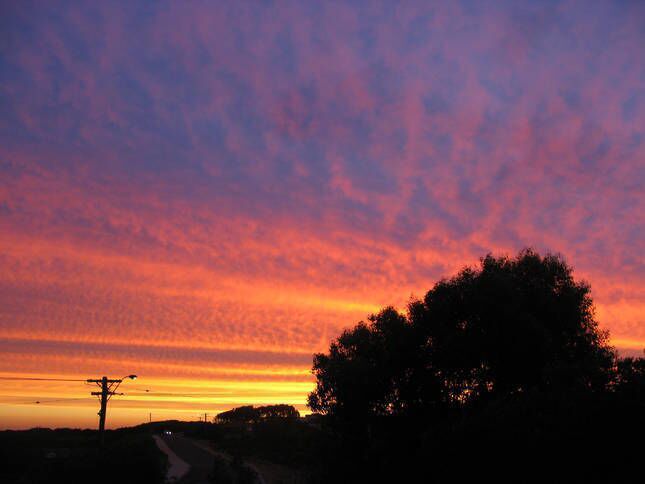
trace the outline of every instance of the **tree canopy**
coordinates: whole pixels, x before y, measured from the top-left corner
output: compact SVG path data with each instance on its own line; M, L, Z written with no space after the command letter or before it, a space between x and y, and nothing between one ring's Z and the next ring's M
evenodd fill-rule
M452 278L440 280L422 299L411 300L406 315L389 306L341 335L330 344L329 353L314 355L313 372L316 378L316 389L307 397L311 410L344 418L358 419L372 415L413 415L439 408L460 408L479 404L488 400L536 389L575 388L591 391L606 389L612 381L616 355L608 343L608 334L598 328L588 283L574 280L572 268L558 255L541 255L528 248L512 258L488 255L482 258L478 267L465 268Z

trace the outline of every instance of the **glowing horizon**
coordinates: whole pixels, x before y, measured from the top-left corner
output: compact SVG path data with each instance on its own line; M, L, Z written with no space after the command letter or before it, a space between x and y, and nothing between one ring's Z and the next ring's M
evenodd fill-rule
M643 5L577 2L528 4L501 1L473 2L340 5L279 1L274 6L155 4L36 5L25 2L3 5L0 75L0 377L58 377L81 379L137 373L141 379L124 385L152 391L112 400L107 421L109 428L160 418L194 418L244 404L291 403L303 413L307 391L312 388L311 357L341 332L387 304L403 309L411 296L421 297L434 283L489 253L513 255L527 246L564 255L578 279L590 282L599 322L622 354L641 355L645 346L645 274L643 260L645 126ZM0 428L96 425L96 403L85 386L0 380Z

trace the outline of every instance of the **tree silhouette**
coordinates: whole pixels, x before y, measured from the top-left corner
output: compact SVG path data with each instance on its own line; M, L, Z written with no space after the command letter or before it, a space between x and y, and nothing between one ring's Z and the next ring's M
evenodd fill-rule
M439 281L422 299L411 302L405 315L389 307L344 333L330 345L329 354L314 354L313 371L316 378L316 389L307 397L310 409L345 420L359 421L378 415L417 415L439 409L455 409L481 404L486 401L535 389L574 388L591 391L605 390L612 380L616 354L607 342L608 334L598 329L588 283L574 281L571 267L559 256L550 254L543 257L527 248L513 258L488 256L481 259L479 268L465 268L454 277Z
M246 406L237 407L227 411L219 413L216 418L218 422L239 423L254 423L271 419L297 419L300 415L297 409L291 405L283 404L271 405L254 407L250 405Z
M608 334L598 328L588 283L574 280L572 268L559 256L525 249L512 258L486 255L475 268L465 268L453 277L438 281L422 299L411 300L404 315L390 306L343 333L330 344L329 353L314 355L313 365L316 387L308 397L309 408L324 415L323 420L335 443L322 468L331 470L327 482L364 482L411 481L430 472L436 482L471 479L522 480L528 468L537 481L625 478L642 460L636 448L627 444L629 429L645 429L645 359L619 358L608 342ZM621 461L620 473L608 460Z
M525 391L533 387L576 386L592 389L603 389L609 383L615 354L607 343L608 333L599 330L594 314L589 284L573 280L572 269L560 257L549 254L543 257L531 250L524 250L514 258L487 256L481 260L481 269L465 269L452 279L442 281L426 294L423 304L413 321L432 348L431 363L440 373L445 383L445 397L452 401L461 402L492 394L506 394Z

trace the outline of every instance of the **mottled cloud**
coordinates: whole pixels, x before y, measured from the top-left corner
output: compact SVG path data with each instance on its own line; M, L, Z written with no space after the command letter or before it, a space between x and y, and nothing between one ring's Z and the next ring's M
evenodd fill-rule
M645 9L640 2L460 2L276 3L267 4L190 2L59 4L24 2L3 5L0 25L0 347L6 355L0 370L33 372L39 354L59 373L79 372L77 353L109 368L124 355L157 376L204 377L212 360L229 369L211 377L223 381L264 365L307 370L305 355L324 349L333 336L383 304L399 305L487 252L512 253L525 246L562 253L593 289L599 321L624 351L636 352L645 345L644 247L645 69L643 57Z

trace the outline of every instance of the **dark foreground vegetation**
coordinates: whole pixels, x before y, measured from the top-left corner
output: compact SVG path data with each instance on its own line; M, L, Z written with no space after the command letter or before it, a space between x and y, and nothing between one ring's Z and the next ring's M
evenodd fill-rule
M26 431L0 431L0 482L21 484L42 483L80 483L111 484L117 483L148 484L158 484L165 481L166 457L157 447L148 432L140 427L132 429L121 429L107 432L105 449L101 452L98 447L98 434L93 430L61 429L34 429Z
M574 280L571 268L559 257L526 250L512 258L483 257L479 268L466 269L450 279L440 281L421 299L411 301L404 315L389 307L339 336L326 353L314 355L315 388L307 401L315 414L302 418L290 405L245 406L220 414L215 422L161 422L110 433L105 457L85 445L93 440L81 431L0 432L4 465L0 466L0 477L24 479L10 482L58 482L37 479L48 475L67 476L67 482L112 482L111 476L96 471L116 461L129 472L119 473L119 482L158 483L165 464L149 435L166 431L209 444L222 455L215 456L207 477L217 483L254 483L260 473L267 484L417 482L621 482L642 480L643 438L645 427L645 358L620 358L595 320L589 285ZM43 450L52 447L83 458L45 460Z

